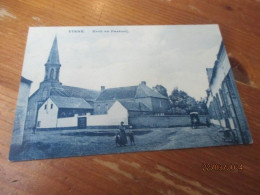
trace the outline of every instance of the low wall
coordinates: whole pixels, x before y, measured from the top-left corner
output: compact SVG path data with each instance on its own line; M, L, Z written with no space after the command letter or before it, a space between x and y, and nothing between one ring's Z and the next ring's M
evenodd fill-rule
M159 127L170 127L187 126L191 126L190 116L188 115L176 115L174 116L145 116L133 117L129 117L129 125L131 125L135 128L152 127L154 128ZM201 115L199 116L201 124L206 124L206 120L207 116L205 115Z
M128 126L128 120L127 116L123 116L117 117L119 116L114 116L106 114L107 115L88 115L87 118L87 127L96 126L119 126L121 122L122 120L126 126L127 124Z
M73 117L62 118L58 118L57 121L57 128L64 127L73 127L78 126L78 117L77 115Z

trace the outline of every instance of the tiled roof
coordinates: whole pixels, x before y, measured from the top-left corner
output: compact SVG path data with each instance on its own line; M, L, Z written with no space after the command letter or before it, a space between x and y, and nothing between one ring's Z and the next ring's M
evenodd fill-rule
M150 97L154 97L159 98L166 99L168 98L164 96L158 92L154 90L143 84L140 84L138 87L136 94L136 98Z
M63 89L67 96L72 97L82 98L86 100L95 100L98 96L100 92L92 90L76 87L66 86L62 86Z
M99 101L109 100L120 99L124 99L135 98L137 87L138 86L132 86L128 87L124 87L114 88L106 89L100 93L100 94L96 100Z
M146 112L150 112L151 110L142 103L140 102L138 103L133 101L129 101L119 100L120 103L129 111L139 111Z
M100 93L100 94L96 100L99 101L113 100L118 99L116 100L125 99L141 98L146 97L154 97L159 98L166 99L168 98L162 95L158 92L150 88L144 84L141 84L137 86L123 87L106 89Z
M64 91L63 89L56 88L52 88L50 92L50 96L58 96L69 97Z
M93 109L93 107L83 99L82 98L66 97L56 96L52 96L50 97L53 102L58 106L56 107L63 108L72 108L89 109Z

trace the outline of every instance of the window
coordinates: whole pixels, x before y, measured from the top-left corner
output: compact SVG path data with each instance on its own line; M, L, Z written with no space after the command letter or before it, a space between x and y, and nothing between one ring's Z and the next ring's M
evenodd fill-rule
M55 69L51 69L50 75L50 79L54 79L53 80L55 79L54 70Z
M46 103L44 109L46 110L47 109L47 105Z
M53 104L51 104L51 109L53 109Z

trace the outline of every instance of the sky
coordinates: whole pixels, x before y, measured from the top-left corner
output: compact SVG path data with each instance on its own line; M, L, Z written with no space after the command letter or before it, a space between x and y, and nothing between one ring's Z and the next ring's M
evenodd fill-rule
M24 77L33 81L31 88L30 94L37 90L41 81L43 82L45 67L55 35L57 36L60 61L61 65L60 74L60 82L64 85L100 90L100 86L104 86L107 88L130 86L138 85L141 81L145 81L150 88L156 85L163 85L167 90L169 95L176 86L186 92L191 96L198 100L207 96L205 91L208 87L206 68L212 68L214 64L222 39L218 25L169 25L155 26L110 26L70 27L31 27L29 30L22 74Z

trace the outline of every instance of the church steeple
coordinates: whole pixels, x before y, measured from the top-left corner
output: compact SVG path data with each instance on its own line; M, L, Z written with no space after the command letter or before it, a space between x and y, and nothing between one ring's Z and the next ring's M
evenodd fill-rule
M53 43L48 59L47 63L50 64L60 64L59 58L58 47L57 40L57 36L55 36Z
M57 36L55 36L52 46L52 47L50 51L48 59L45 65L45 74L44 81L49 81L53 83L54 82L59 82L59 73L61 64L60 63L59 58L58 45L57 40Z

